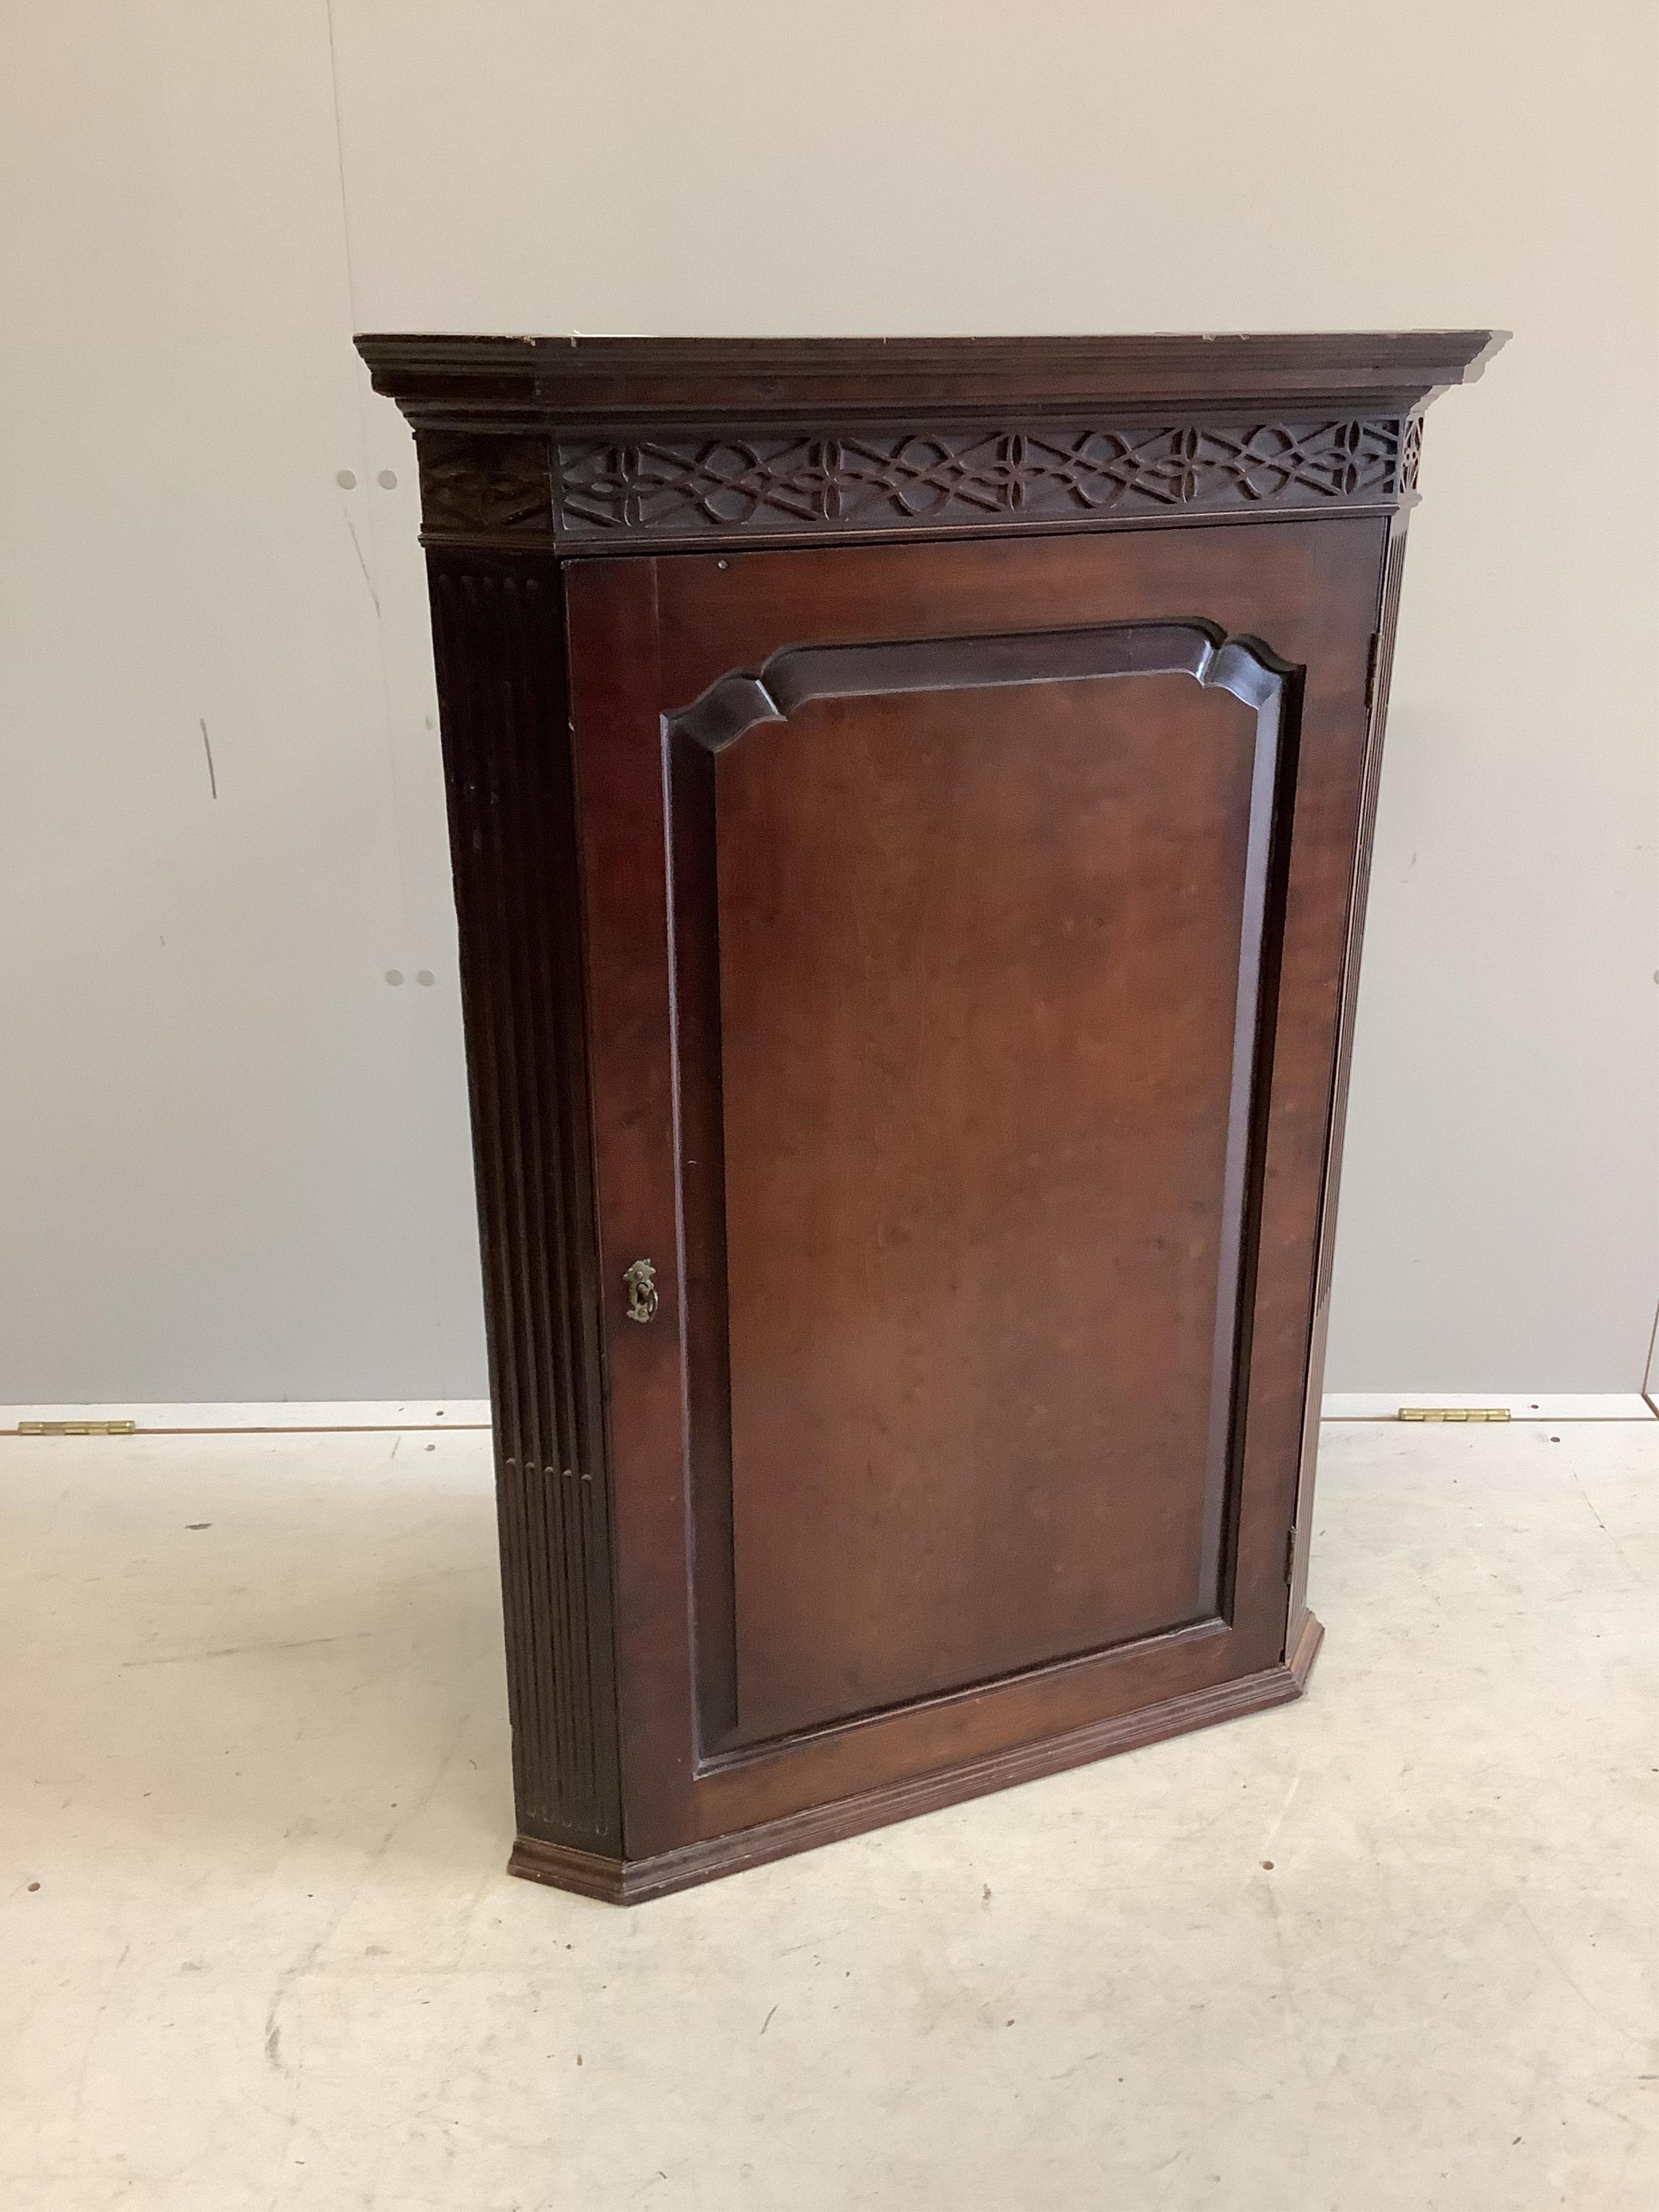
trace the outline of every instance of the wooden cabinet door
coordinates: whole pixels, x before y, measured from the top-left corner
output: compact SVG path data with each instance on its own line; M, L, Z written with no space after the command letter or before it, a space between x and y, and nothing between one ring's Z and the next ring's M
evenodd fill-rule
M578 563L566 588L584 883L617 1577L626 1848L653 1850L1260 1670L1281 1657L1339 988L1383 526L1354 521L1085 538ZM641 1260L655 1273L655 1316L629 1321L625 1272Z

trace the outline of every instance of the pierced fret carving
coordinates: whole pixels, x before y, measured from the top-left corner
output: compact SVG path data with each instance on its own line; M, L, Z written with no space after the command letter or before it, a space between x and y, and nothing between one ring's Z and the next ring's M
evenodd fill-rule
M422 428L417 434L424 527L428 538L447 540L512 539L551 533L554 526L550 443L543 434L503 435Z
M1236 423L879 429L562 439L545 434L422 428L419 434L425 533L428 542L507 546L550 536L562 544L635 540L678 543L1073 524L1103 526L1158 518L1277 508L1304 512L1347 506L1390 507L1416 489L1421 417L1391 416Z
M1143 518L1161 514L1386 503L1401 493L1407 419L1395 417L1135 428L1043 425L1040 429L896 430L560 442L558 452L560 536L569 538L848 532Z
M1407 418L1402 434L1400 470L1401 494L1415 493L1418 485L1424 427L1423 416L1417 415Z

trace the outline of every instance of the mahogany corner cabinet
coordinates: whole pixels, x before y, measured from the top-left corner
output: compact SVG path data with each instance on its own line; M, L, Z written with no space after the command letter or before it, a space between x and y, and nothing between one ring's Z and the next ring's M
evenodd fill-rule
M363 337L359 349L417 436L455 882L495 1413L520 1875L632 1901L1297 1695L1322 1635L1304 1597L1326 1304L1356 970L1393 638L1425 404L1481 368L1492 332L1376 335L769 341Z

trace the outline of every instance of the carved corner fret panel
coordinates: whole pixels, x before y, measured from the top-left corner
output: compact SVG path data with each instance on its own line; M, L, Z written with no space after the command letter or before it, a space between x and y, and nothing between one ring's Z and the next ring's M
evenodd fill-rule
M493 1404L519 1875L627 1903L1298 1695L1322 1633L1304 1601L1324 1322L1360 931L1407 520L1417 495L1424 407L1482 368L1492 332L1265 337L763 341L363 337L360 350L418 439L458 924Z
M540 435L482 435L431 429L417 434L424 528L428 541L464 544L506 538L514 542L551 535L555 525L550 441Z

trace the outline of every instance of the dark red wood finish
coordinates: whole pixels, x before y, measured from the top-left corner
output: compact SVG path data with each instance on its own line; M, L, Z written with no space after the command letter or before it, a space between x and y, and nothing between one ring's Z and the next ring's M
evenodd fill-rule
M820 702L751 736L718 761L719 1032L724 1233L738 1733L747 1741L891 1705L1212 1614L1228 1426L1212 1468L1212 1371L1227 1216L1215 1197L1225 1178L1256 716L1224 695L1170 676ZM682 1085L697 1047L680 1019ZM683 1186L703 1164L682 1154Z
M1342 1087L1386 674L1425 398L1484 359L1488 333L1340 339L767 343L370 340L363 350L420 429L459 912L498 1435L521 1873L620 1899L642 1896L1297 1692L1319 1638L1302 1597ZM627 1270L654 1265L657 1310L630 1320Z
M607 830L586 852L603 1280L609 1308L613 1464L623 1616L650 1626L620 1650L625 1802L647 1855L846 1794L1274 1667L1287 1640L1286 1546L1293 1519L1346 907L1362 783L1366 686L1388 533L1365 520L1195 533L746 556L580 565L569 578L571 676L583 821ZM718 1476L690 1453L678 1411L688 1384L676 1342L687 1313L666 1265L664 1312L647 1330L621 1322L621 1274L635 1256L674 1254L680 1212L663 721L732 668L759 668L781 643L1163 623L1175 612L1257 640L1297 672L1296 784L1279 798L1289 874L1268 956L1279 988L1255 1070L1260 1168L1225 1220L1226 1073L1243 951L1238 917L1249 811L1246 709L1180 677L1129 677L1054 688L932 694L877 703L908 773L943 729L997 734L1022 764L1042 817L1014 881L1070 880L1072 821L1054 782L1056 730L1070 720L1073 774L1139 769L1143 808L1184 781L1211 810L1211 836L1194 857L1164 828L1163 864L1136 844L1091 840L1098 881L1081 914L1140 895L1156 920L1130 964L1091 959L1062 1018L1067 1052L1105 1038L1086 997L1105 995L1115 1034L1097 1064L1093 1121L1149 1075L1152 1109L1136 1131L1146 1209L1121 1244L1102 1234L1102 1152L1066 1159L1081 1126L1048 1114L1036 1124L1036 1175L1059 1180L1060 1278L1095 1259L1094 1327L1125 1338L1118 1386L1083 1352L1065 1376L1063 1419L1091 1420L1096 1460L1109 1449L1102 1406L1127 1422L1105 1486L1109 1515L1136 1531L1125 1613L1091 1607L1091 1581L1057 1613L1006 1622L992 1590L954 1628L953 1679L916 1683L915 1702L894 1703L911 1635L939 1623L931 1606L871 1639L860 1718L739 1752L698 1719L698 1652L704 1633L760 1675L762 1724L793 1692L763 1680L785 1625L746 1654L726 1619L684 1609L696 1509ZM831 1574L827 1604L870 1606L884 1534L904 1533L898 1568L927 1586L974 1516L929 1525L963 1484L1002 1504L981 1567L1005 1547L1056 1422L1006 1407L991 1449L925 1462L897 1501L854 1494L879 1510L855 1571ZM1202 1482L1192 1480L1212 1410L1216 1250L1230 1226L1260 1252L1238 1343L1249 1348L1231 1504L1238 1537L1229 1620L1200 1602ZM1186 1338L1111 1273L1184 1217L1199 1228ZM960 1015L979 983L950 967L962 913L931 921L907 1004ZM916 1413L938 1425L971 1412L990 1340L949 1340ZM882 1187L875 1146L848 1141L823 1106L799 1135L822 1173ZM1030 1111L1023 1058L981 1052L976 1098ZM801 1477L790 1459L754 1459L754 1516L781 1541L782 1489ZM1077 1531L1103 1486L1086 1449L1068 1457L1057 1502ZM1196 1119L1194 1160L1166 1165L1156 1120L1182 1090ZM1003 1563L1030 1595L1058 1557L1033 1524ZM822 932L783 933L775 982L789 1008ZM1169 1005L1209 963L1184 1060L1169 1066ZM1018 1148L989 1135L971 1189L981 1200ZM900 1127L911 1163L931 1151L926 1120L910 1110ZM736 1612L765 1614L772 1593L738 1575ZM818 1492L848 1472L832 1452L804 1478ZM703 1159L720 1132L708 1110L689 1120ZM1040 1255L1018 1251L1020 1291L1040 1290ZM856 1261L843 1251L830 1287L857 1296ZM832 804L817 826L845 866ZM624 1030L606 1018L612 994L636 1014ZM1049 1634L1051 1667L1016 1639ZM1028 1355L1040 1331L1027 1316L1012 1331ZM619 633L649 648L617 665ZM781 1218L774 1233L792 1254L799 1224ZM1029 990L1053 989L1051 951ZM884 973L903 973L906 950L888 947ZM1192 906L1195 945L1170 924ZM925 1225L937 1235L948 1203L941 1192ZM719 1456L706 1398L702 1449ZM890 1419L906 1394L895 1359ZM761 1033L750 1016L738 1066ZM1091 1617L1099 1633L1065 1649Z

